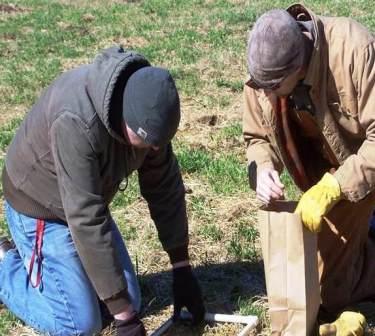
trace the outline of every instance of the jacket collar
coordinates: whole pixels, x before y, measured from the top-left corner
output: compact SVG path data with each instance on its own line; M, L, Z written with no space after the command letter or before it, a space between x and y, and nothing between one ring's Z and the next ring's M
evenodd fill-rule
M312 23L313 31L312 31L314 42L312 54L310 60L305 78L303 81L303 83L312 87L318 87L323 65L323 63L321 62L323 54L322 48L323 49L322 39L323 31L323 25L319 17L306 7L305 7L300 4L295 4L286 9L296 20L303 21L311 21Z

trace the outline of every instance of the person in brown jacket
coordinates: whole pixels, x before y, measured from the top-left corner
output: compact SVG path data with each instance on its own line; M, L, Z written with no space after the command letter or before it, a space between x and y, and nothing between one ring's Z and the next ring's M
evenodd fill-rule
M304 193L296 209L306 227L313 232L318 232L318 252L321 289L321 309L339 319L333 323L320 328L321 335L327 335L332 328L337 335L363 335L366 321L361 314L345 312L339 315L348 305L375 297L375 243L368 235L370 221L375 202L375 96L374 92L375 74L375 40L373 35L360 24L348 18L318 16L306 7L296 4L285 10L271 10L262 15L255 24L249 36L247 52L249 79L244 87L245 105L243 120L243 130L246 144L250 185L256 190L257 198L267 204L284 197L284 187L279 176L285 166L296 183Z

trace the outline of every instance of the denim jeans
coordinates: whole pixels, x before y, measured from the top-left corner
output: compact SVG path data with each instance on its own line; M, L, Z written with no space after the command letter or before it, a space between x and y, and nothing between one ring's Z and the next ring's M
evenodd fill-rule
M17 248L8 251L0 265L0 299L13 313L27 324L43 334L60 336L83 335L94 335L102 330L101 314L96 293L90 282L79 258L67 226L53 221L46 221L42 249L42 280L39 286L34 289L30 282L28 271L36 234L36 219L25 216L19 213L6 202L5 207L6 217L11 235ZM140 307L140 292L138 282L128 253L116 224L112 220L112 231L115 237L117 252L120 257L128 285L128 289L134 308L139 311ZM35 264L31 283L36 283L37 264Z

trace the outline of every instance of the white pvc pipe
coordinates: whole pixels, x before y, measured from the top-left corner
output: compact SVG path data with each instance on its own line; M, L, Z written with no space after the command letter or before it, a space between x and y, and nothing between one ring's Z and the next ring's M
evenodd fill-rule
M239 336L247 336L250 332L253 329L257 326L258 320L254 321L254 322L247 325L246 325L244 329L242 329L238 335Z
M244 316L238 315L218 314L214 314L206 313L205 318L206 321L219 322L231 323L252 324L257 321L259 319L255 316Z
M237 315L221 314L205 313L205 321L212 322L236 323L246 324L246 327L242 330L238 336L245 336L257 325L258 321L257 316L245 316ZM171 327L173 323L173 319L171 318L165 322L156 330L149 336L161 336ZM181 311L181 319L191 319L191 314L185 311Z

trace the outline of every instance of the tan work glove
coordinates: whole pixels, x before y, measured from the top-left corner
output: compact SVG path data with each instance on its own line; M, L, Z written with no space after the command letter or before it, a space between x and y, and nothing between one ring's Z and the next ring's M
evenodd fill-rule
M363 336L366 326L366 319L362 314L354 312L347 311L343 312L335 322L328 324L324 324L320 326L319 331L319 336Z
M327 214L332 207L341 199L341 192L339 183L333 175L329 173L326 173L319 182L304 193L299 202L295 211L296 213L301 215L301 219L306 228L312 232L319 232L321 229L322 217Z

